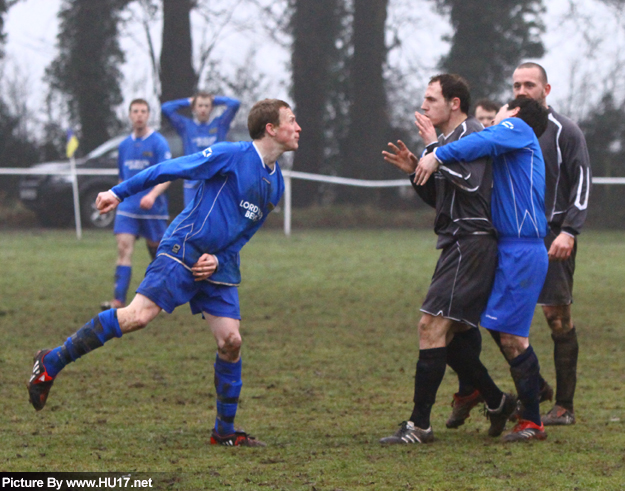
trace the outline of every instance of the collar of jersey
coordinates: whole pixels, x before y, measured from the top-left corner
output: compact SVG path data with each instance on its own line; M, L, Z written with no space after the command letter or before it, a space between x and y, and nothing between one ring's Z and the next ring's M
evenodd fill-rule
M193 121L196 125L201 126L207 126L211 125L216 118L216 116L211 116L213 117L209 117L209 120L205 122L201 122L195 117L194 116Z
M260 159L262 165L269 174L269 175L273 175L275 173L277 165L274 165L274 167L272 171L269 170L269 169L265 164L262 156L255 144L253 141L252 144L258 155Z
M143 141L145 140L154 133L154 129L150 129L148 133L143 137L136 137L133 131L131 134L131 137L133 141L138 141L136 140Z

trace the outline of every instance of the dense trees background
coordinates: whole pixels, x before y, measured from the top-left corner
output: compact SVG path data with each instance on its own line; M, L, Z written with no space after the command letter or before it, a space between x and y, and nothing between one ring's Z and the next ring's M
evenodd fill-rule
M114 109L123 101L120 86L122 77L120 68L124 60L124 54L120 48L118 40L120 13L129 0L65 0L59 15L61 22L58 44L59 53L46 71L51 89L65 94L71 121L80 124L82 150L89 151L108 139L120 130L121 124Z
M474 100L485 97L497 100L509 92L510 78L514 69L522 60L530 58L541 58L544 54L544 47L540 38L545 29L541 18L545 11L542 0L523 0L512 2L497 0L437 0L438 8L449 15L454 33L450 36L451 48L449 52L440 62L442 71L458 73L467 79L470 84Z
M4 57L3 45L6 39L6 35L4 32L4 15L7 11L8 7L6 0L0 0L0 58Z
M411 113L419 107L422 91L429 77L439 71L458 72L470 81L473 98L488 97L502 101L510 95L510 76L516 65L526 58L538 59L544 54L545 4L543 0L504 2L497 0L419 0L420 9L427 5L448 19L451 31L437 42L450 47L437 66L404 66L389 64L390 54L399 52L407 37L398 26L407 19L389 19L390 7L401 5L409 12L413 4L406 0L233 0L63 0L59 14L60 25L55 57L46 70L49 92L44 109L39 107L40 133L28 132L26 122L34 113L24 106L17 91L6 90L6 75L0 98L0 157L2 165L25 166L39 160L59 158L63 154L65 129L71 124L79 133L83 154L127 127L123 103L128 91L121 70L129 52L121 48L120 39L138 12L144 12L137 45L152 68L152 84L134 84L134 96L150 85L152 102L190 96L198 87L237 97L244 103L234 125L237 139L245 136L246 112L255 100L275 93L275 81L268 78L258 55L259 44L227 61L217 56L220 43L227 43L229 32L258 34L259 25L265 29L266 39L291 53L285 71L291 75L288 91L304 133L294 163L296 170L368 179L397 178L397 172L381 160L380 153L390 139L405 138L418 151ZM622 94L624 63L616 60L613 71L600 88L576 79L572 70L570 91L574 96L560 110L566 114L578 110L574 116L585 130L595 175L625 175L625 105ZM334 202L389 204L398 200L397 190L376 192L295 181L295 206L323 205ZM5 13L20 0L0 0L0 61L2 65ZM618 190L594 191L604 206L615 206L620 198ZM613 9L614 15L625 17L625 0L595 0ZM587 54L597 47L598 38L585 34ZM3 179L0 189L10 192L16 187L10 179ZM419 10L413 12L414 36L418 37ZM201 40L192 37L198 22L203 23ZM248 10L255 13L247 17L235 14ZM571 0L570 7L573 15L578 1ZM579 18L579 26L587 27L587 19Z
M297 110L297 119L302 128L307 128L306 137L301 140L300 148L295 156L295 167L300 171L320 174L324 172L328 134L324 131L327 114L330 108L331 92L337 88L333 84L332 72L336 65L340 55L336 45L341 26L338 13L341 0L319 0L312 2L305 0L295 0L290 27L293 35L292 58L293 100ZM307 181L301 181L296 184L294 195L296 205L303 206L315 203L318 198L318 183Z
M6 94L0 94L0 162L6 167L26 167L37 161L41 155L38 147L33 138L24 131L24 127L18 115L13 114L4 98ZM15 200L18 177L4 176L0 181L0 204L3 200L3 195ZM11 4L8 0L0 0L0 64L4 55L4 44L6 40L6 34L4 30L4 17Z

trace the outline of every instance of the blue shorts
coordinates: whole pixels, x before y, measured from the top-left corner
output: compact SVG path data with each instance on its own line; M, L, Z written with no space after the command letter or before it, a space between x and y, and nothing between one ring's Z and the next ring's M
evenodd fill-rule
M133 235L136 237L143 237L147 240L158 243L162 238L168 226L167 220L159 219L142 219L130 217L117 213L115 218L114 229L114 234L120 234L124 233Z
M162 254L156 257L148 267L145 277L139 286L137 292L147 297L168 313L172 313L175 308L188 302L193 314L206 312L214 316L241 319L237 287L214 284L207 281L195 281L191 271L180 263Z
M523 337L528 337L533 316L539 295L542 289L548 266L548 258L543 239L515 239L501 238L498 245L498 263L493 287L486 308L481 317L481 325L487 329Z

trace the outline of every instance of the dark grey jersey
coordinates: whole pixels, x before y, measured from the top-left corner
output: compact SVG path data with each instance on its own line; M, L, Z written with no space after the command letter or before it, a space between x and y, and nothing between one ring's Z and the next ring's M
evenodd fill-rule
M441 165L438 171L433 174L425 185L417 186L413 183L414 173L411 177L415 190L425 202L436 209L434 229L438 236L437 248L442 248L451 243L461 236L480 234L496 235L491 219L490 204L492 181L492 170L489 158L472 161ZM483 129L482 125L475 117L469 117L448 135L440 135L437 142L427 146L423 154L431 152L437 147L456 141L465 136Z
M591 184L591 172L588 152L584 135L576 124L568 118L557 113L550 107L549 121L547 129L539 140L545 163L546 176L545 209L547 220L551 229L558 233L563 230L575 235L579 234L586 217Z

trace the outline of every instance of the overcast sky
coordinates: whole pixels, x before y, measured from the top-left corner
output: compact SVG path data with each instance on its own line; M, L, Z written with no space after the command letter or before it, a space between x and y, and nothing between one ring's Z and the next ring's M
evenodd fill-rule
M601 89L611 70L620 69L624 59L620 54L625 46L622 15L617 15L598 0L547 0L548 12L545 20L547 31L543 38L548 53L539 62L546 67L553 88L550 104L566 107L567 112L582 112L583 105ZM46 88L42 81L44 70L56 54L55 42L58 29L58 11L62 0L23 0L10 10L6 18L5 27L8 37L6 48L7 57L4 66L4 77L21 77L26 82L29 107L41 106ZM389 24L398 25L403 48L391 54L390 63L422 67L425 81L433 72L436 62L449 46L441 40L441 36L449 32L449 26L431 7L433 2L424 0L390 0ZM257 67L268 73L273 93L268 95L287 99L289 52L274 42L258 26L257 33L239 32L235 29L226 30L215 51L225 67L243 63L244 55L254 46L257 50L255 59ZM124 95L127 101L141 92L152 92L150 65L144 48L145 36L139 24L130 22L124 32L121 40L127 59L124 68ZM194 27L194 44L199 43L206 33L206 23L196 15L192 20ZM235 14L238 26L255 26L248 9L238 9ZM155 25L152 30L158 52L160 48L160 25ZM613 89L620 94L624 91L620 81ZM574 17L569 16L572 6L576 8Z

